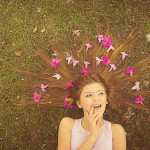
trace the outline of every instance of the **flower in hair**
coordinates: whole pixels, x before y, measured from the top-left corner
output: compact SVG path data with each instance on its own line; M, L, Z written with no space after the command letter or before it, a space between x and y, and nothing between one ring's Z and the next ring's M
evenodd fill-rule
M104 61L98 57L94 57L96 58L96 62L97 66L101 63L100 62Z
M106 66L108 66L108 64L110 61L109 57L107 56L106 56L102 58L102 64Z
M57 51L53 51L55 52L51 55L55 57L59 54L58 53Z
M110 45L107 51L108 52L111 50L115 50L115 48L111 45Z
M97 38L99 43L101 43L102 39L103 41L104 39L103 35L98 35Z
M69 97L65 95L64 98L65 98L64 102L64 106L71 108L73 108L72 102L73 104L73 98L67 98Z
M54 76L51 77L55 77L58 81L61 77L61 75L57 73L56 72Z
M91 70L86 69L88 68L84 68L81 70L79 71L84 74L84 75L92 73L91 72Z
M132 78L133 73L135 70L135 68L128 68L126 71L126 72L128 75L129 73Z
M140 86L140 82L136 81L138 82L135 82L135 86L132 87L131 90L135 90L139 91L140 89L139 84Z
M92 47L91 44L87 43L89 44L85 44L86 46L86 51L88 51L88 49Z
M80 62L76 60L75 60L73 60L73 69L77 64L78 63Z
M60 59L53 59L51 63L51 67L53 68L57 68L60 62Z
M124 60L128 54L127 54L124 52L120 52L122 55L122 60Z
M68 102L69 101L64 101L64 106L71 108L73 108L73 107L72 103Z
M138 95L135 99L135 101L133 101L137 104L143 104L144 98L140 95Z
M111 43L112 39L111 37L104 37L103 46L108 47L110 47L112 45L112 41Z
M70 56L65 59L68 61L68 66L71 62L72 58L72 56Z
M85 68L87 68L90 63L86 61L84 61Z
M110 64L111 67L108 72L113 71L111 70L116 70L116 66L114 64Z
M80 36L80 30L75 30L72 32L78 36Z
M72 81L71 79L69 83L67 83L67 89L70 88L74 87L73 86Z
M39 102L41 98L42 95L38 93L35 91L34 94L34 102Z
M45 92L47 87L49 86L47 85L41 84L40 86L42 91Z

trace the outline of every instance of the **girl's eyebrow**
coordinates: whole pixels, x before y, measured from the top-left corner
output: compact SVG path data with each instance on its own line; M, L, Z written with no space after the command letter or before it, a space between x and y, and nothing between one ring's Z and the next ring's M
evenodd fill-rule
M85 92L84 95L88 93L94 93L92 92ZM96 92L102 91L104 90L99 90Z

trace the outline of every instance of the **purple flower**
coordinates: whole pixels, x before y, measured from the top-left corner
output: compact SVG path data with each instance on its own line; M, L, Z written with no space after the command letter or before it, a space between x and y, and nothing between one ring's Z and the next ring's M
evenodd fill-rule
M90 63L86 61L84 61L85 68L87 68Z
M45 92L47 87L49 86L47 85L41 84L41 86L40 86L42 91Z
M103 35L98 35L97 37L99 44L103 39L104 41L104 39Z
M85 44L86 46L86 51L88 51L88 49L92 47L91 44L87 43L89 44Z

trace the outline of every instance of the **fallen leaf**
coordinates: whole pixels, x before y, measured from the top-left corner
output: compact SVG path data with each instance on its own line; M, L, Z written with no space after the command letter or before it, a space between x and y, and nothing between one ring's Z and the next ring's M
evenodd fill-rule
M37 10L40 14L42 10L42 8L37 8Z
M45 32L45 28L44 27L41 31L42 33Z
M36 26L33 30L33 32L36 32L37 31L37 27Z
M129 107L127 111L123 116L123 119L127 121L131 118L132 115L133 117L134 113L130 107Z
M12 46L16 46L15 41L14 43L13 41Z
M149 85L149 81L145 80L144 79L143 83L147 88Z
M5 43L5 41L3 40L1 41L0 42L0 46L3 46Z
M14 54L19 57L22 55L22 52L18 51L15 51Z

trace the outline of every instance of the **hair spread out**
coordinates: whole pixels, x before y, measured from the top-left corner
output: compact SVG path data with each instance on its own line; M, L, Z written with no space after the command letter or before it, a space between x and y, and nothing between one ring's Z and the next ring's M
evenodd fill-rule
M141 84L147 78L149 77L150 61L149 56L140 60L131 61L129 56L123 60L122 60L120 52L126 52L130 56L131 49L135 45L131 42L134 38L134 34L130 34L125 40L122 44L119 44L115 38L112 38L113 47L116 49L108 52L107 51L108 48L103 46L103 44L98 42L96 38L93 40L89 40L87 35L84 39L81 44L75 43L79 44L73 48L66 51L57 50L57 55L52 57L60 59L59 67L54 68L50 67L52 60L48 55L43 52L36 50L34 52L39 64L41 64L44 68L44 72L39 73L26 71L22 70L16 70L18 71L26 76L31 77L33 82L32 83L20 84L25 87L34 91L39 91L41 83L48 85L48 86L41 99L38 103L53 106L60 106L64 107L64 94L74 99L74 106L76 100L79 100L80 95L81 91L84 86L93 82L98 82L104 86L107 95L108 105L111 108L116 108L121 105L130 106L139 109L145 110L149 110L149 103L146 103L149 97L150 97L150 93L146 87L143 87L139 90L130 90L138 80ZM106 66L101 63L97 66L95 57L102 58L106 56L108 56L111 64L115 64L116 70L109 71L110 65ZM89 74L83 74L79 71L84 68L84 61L89 62L88 69L92 72ZM68 63L66 59L67 56L71 56L75 60L79 61L75 67ZM145 98L144 104L137 104L134 102L136 96L141 95ZM36 104L33 100L33 96L30 97L23 100L20 104ZM135 71L132 76L128 75L126 72L126 68L135 68ZM72 79L73 88L66 89L66 84ZM60 73L61 77L58 81L56 78L52 77L56 73ZM89 43L93 46L86 52L86 46L84 46Z

